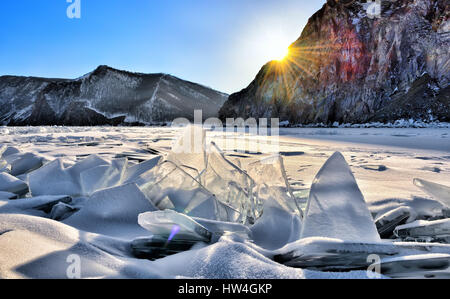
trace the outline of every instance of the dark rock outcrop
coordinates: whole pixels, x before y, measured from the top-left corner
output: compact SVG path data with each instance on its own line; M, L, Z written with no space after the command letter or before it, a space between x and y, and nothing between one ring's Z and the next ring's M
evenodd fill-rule
M381 18L366 14L369 3L365 1L346 1L328 0L321 10L311 17L300 38L290 46L290 55L283 61L272 61L264 66L250 85L245 89L232 95L219 112L220 118L278 117L293 123L362 123L372 121L394 121L401 118L410 118L428 120L450 121L449 83L450 73L450 3L445 0L381 0Z

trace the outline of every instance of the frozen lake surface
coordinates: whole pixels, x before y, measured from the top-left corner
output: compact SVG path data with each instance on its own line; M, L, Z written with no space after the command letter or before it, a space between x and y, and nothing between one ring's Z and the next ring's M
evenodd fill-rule
M95 212L80 212L62 222L51 220L40 212L31 211L19 202L13 206L6 198L0 201L0 277L46 277L65 278L68 255L82 253L83 277L154 278L194 277L221 278L363 278L367 276L365 271L355 271L344 273L335 273L305 270L283 266L273 261L274 251L224 237L222 241L209 246L200 245L192 250L152 262L134 258L126 248L133 238L146 235L146 231L131 221L122 227L115 227L116 223L100 224L93 230L90 225L91 217L103 215L93 207ZM207 131L207 140L215 142L229 160L244 169L278 151L283 159L288 181L304 212L311 185L316 175L327 160L336 152L340 152L347 161L374 218L399 206L406 206L427 214L442 210L443 206L414 184L415 178L443 185L450 186L450 128L401 129L397 128L368 128L364 129L348 128L284 128L280 130L279 146L268 146L266 138ZM68 168L92 155L97 155L106 163L119 159L127 158L130 167L159 156L167 156L181 129L165 128L137 128L115 127L82 128L54 127L28 127L18 128L0 127L0 146L14 147L22 153L30 153L42 160L44 165L60 158L63 168ZM26 174L17 174L17 178L27 183L33 183ZM126 187L117 191L133 196L134 188ZM130 208L117 196L117 205L126 210ZM257 151L247 152L248 145L256 142ZM39 178L36 184L45 184L47 180ZM136 211L131 209L127 215L133 218ZM48 198L38 199L44 203L50 203ZM102 194L98 195L98 202L103 202ZM82 207L84 199L79 199ZM229 139L237 140L230 144Z

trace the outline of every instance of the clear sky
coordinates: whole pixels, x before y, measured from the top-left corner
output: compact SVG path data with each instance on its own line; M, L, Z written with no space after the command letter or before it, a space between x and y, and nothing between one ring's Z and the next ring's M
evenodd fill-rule
M235 92L247 86L266 62L276 58L293 42L298 38L309 17L324 4L326 0L81 0L81 19L68 19L66 12L69 3L64 0L2 0L0 4L0 75L24 75L48 77L75 78L85 74L102 64L125 70L147 73L167 73L229 93Z

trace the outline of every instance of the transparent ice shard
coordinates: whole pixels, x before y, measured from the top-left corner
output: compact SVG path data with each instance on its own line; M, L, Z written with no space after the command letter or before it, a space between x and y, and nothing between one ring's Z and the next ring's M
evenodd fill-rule
M135 182L139 177L141 175L149 171L155 167L160 161L161 157L159 156L150 160L128 167L127 168L124 175L124 180L123 178L124 183L128 183Z
M82 193L78 180L74 178L71 172L64 168L63 163L60 159L57 159L32 172L28 176L30 190L33 196L48 195L65 195L76 196Z
M351 171L347 163L341 153L337 152L324 165L317 175L312 185L303 224L301 237L304 238L318 236L339 239L346 241L371 242L379 242L380 238L369 210L363 196Z
M200 174L206 167L207 160L206 153L206 131L200 126L196 126L190 125L185 128L182 132L181 136L175 141L171 151L166 158L166 160L170 161L182 168L186 167L189 169L195 169Z
M237 166L224 157L223 152L217 147L215 143L211 143L208 153L207 160L207 167L200 176L200 181L206 189L215 195L218 200L238 211L242 218L237 222L247 223L251 219L259 218L262 211L257 209L255 205L252 190L254 184L252 179L243 171Z
M80 173L80 180L83 194L90 195L97 191L108 188L109 187L113 187L117 181L118 177L120 177L120 173L119 170L111 165L104 165L88 169Z
M137 183L142 191L155 206L173 206L175 211L194 217L198 217L215 220L228 221L234 221L240 215L231 208L219 202L214 195L207 190L196 180L175 164L169 161L165 161L150 171L140 176Z
M439 241L443 240L445 241L450 239L450 219L442 219L444 220L429 221L425 221L421 220L397 227L394 232L396 236L407 240L412 239L424 241Z
M450 207L450 187L443 185L430 182L425 180L419 179L414 179L414 184L425 192L429 194L431 196L436 200L440 201L448 207Z
M192 218L197 222L202 225L210 231L213 235L213 242L217 241L220 237L226 234L234 234L239 236L245 239L252 239L252 233L250 229L245 225L238 223L211 220L202 218Z
M176 239L183 239L206 242L210 242L212 237L212 233L190 217L172 210L163 210L165 211L147 212L149 213L140 214L138 218L138 223L144 228L155 235L167 238L170 241Z
M7 173L0 173L0 191L14 193L20 196L24 195L29 192L28 191L28 184Z
M271 199L277 200L279 205L288 211L296 213L301 217L303 213L291 189L287 178L283 160L280 155L274 155L267 158L249 164L246 168L247 173L255 181L254 194L256 201L256 205L260 211L262 205L268 200Z
M119 159L113 159L111 162L112 167L114 167L118 172L119 173L115 176L111 177L109 181L108 182L108 187L112 187L117 186L123 183L128 164L128 158L121 158Z
M106 160L102 158L97 155L91 155L78 162L69 168L68 169L68 170L74 177L75 178L80 175L80 173L86 170L94 168L100 166L107 166L111 164Z
M409 207L403 206L405 207L400 207L383 214L378 217L375 221L376 226L379 233L382 238L388 238L393 236L394 230L397 226L404 224L408 221L416 220L416 213Z

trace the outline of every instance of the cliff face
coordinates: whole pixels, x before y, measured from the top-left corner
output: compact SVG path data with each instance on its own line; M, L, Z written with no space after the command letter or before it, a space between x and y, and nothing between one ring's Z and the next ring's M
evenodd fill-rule
M311 17L300 38L290 46L290 55L283 62L272 61L265 65L247 88L230 96L228 101L219 112L221 118L234 117L279 117L292 123L359 123L371 121L391 121L402 118L428 119L446 121L450 121L449 79L450 75L450 11L449 2L445 0L401 0L381 1L381 18L373 18L367 13L369 4L362 1L346 1L328 0L321 10Z
M121 71L105 66L100 66L94 71L78 79L72 80L6 76L0 78L0 124L9 125L76 125L81 126L102 125L137 124L153 124L173 121L175 118L182 117L193 119L195 109L202 109L204 118L216 116L219 109L227 99L227 95L197 84L182 80L169 75L159 74L140 74Z

